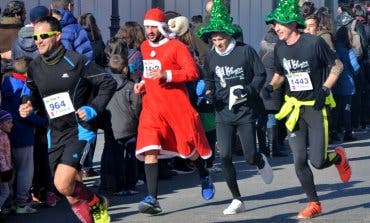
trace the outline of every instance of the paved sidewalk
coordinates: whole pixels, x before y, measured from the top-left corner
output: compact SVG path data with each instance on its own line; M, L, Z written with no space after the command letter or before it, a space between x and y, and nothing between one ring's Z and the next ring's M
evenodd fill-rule
M247 211L236 215L223 216L222 211L231 203L231 195L226 186L221 172L212 175L215 182L216 194L214 198L208 202L203 201L200 194L200 184L198 176L194 173L185 175L178 175L169 180L161 180L159 186L159 201L163 211L160 215L152 216L140 214L137 210L137 204L145 195L145 185L138 187L140 194L128 197L109 196L111 204L109 210L112 222L188 223L192 222L203 223L239 222L254 223L270 222L275 223L285 223L298 222L296 215L299 210L305 207L307 201L296 176L292 162L292 156L279 158L268 158L274 170L274 180L272 184L266 186L253 167L245 164L240 156L234 156L240 190L246 205ZM344 144L352 169L353 174L350 183L342 184L334 166L320 171L314 170L315 181L317 185L317 190L323 206L323 215L311 220L299 221L303 222L334 223L363 223L370 222L370 135L368 131L354 134L360 140ZM64 199L54 208L39 209L39 213L26 216L20 216L0 217L0 222L19 223L74 223L78 221L70 210ZM92 186L94 178L86 180L87 185ZM102 147L101 142L98 146L97 158Z

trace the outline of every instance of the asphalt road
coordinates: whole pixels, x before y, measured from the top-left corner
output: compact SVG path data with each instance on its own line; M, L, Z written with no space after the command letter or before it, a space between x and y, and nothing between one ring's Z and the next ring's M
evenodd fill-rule
M221 212L231 203L231 195L226 186L222 173L212 174L216 189L216 196L208 203L201 199L199 179L195 173L175 176L168 180L162 180L159 184L159 201L164 213L154 216L149 216L137 212L137 204L145 195L145 185L137 187L141 194L130 196L120 197L108 195L110 202L109 212L111 216L111 222L132 222L169 223L212 222L216 223L227 222L260 223L264 222L283 223L299 222L296 218L297 212L306 206L307 201L295 174L291 156L280 158L269 158L274 171L274 180L272 184L265 185L254 167L245 164L240 156L235 156L234 159L237 172L239 186L246 206L247 212L234 215L224 216ZM354 134L359 140L343 145L349 158L353 174L349 183L341 183L335 166L324 170L313 170L318 193L323 206L323 214L315 219L307 220L300 222L343 223L361 223L370 222L370 171L370 130ZM65 200L61 200L55 208L41 208L37 214L17 216L0 217L0 222L23 223L73 223L78 222ZM102 148L101 139L94 160L99 161ZM84 182L96 191L92 184L96 178L89 178ZM100 162L96 162L97 169Z

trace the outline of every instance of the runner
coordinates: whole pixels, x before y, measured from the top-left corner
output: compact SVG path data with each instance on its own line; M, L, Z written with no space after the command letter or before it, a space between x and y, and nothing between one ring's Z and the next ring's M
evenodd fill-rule
M116 83L112 77L84 56L65 49L61 43L61 27L59 21L52 17L43 17L35 22L33 37L40 53L38 57L31 62L28 75L27 84L31 91L30 96L25 96L19 109L21 117L27 117L33 110L33 106L37 107L42 100L48 113L49 119L49 126L48 137L50 166L54 177L54 183L57 190L66 197L76 215L82 222L91 223L102 223L111 222L107 210L108 203L106 198L93 193L83 184L79 171L83 162L83 154L87 152L84 148L88 148L97 136L92 126L92 120L105 108L116 88ZM97 92L91 100L92 87Z
M275 63L276 71L269 85L265 86L262 91L263 97L269 98L272 91L279 88L285 80L289 87L285 97L286 102L276 116L277 120L289 116L286 124L288 131L288 137L291 150L292 149L296 173L299 180L308 198L309 202L306 208L298 213L298 219L312 218L322 213L322 208L317 194L312 172L308 163L308 158L315 169L323 169L335 164L338 170L342 182L348 182L351 176L351 170L343 148L337 147L334 151L328 152L328 107L334 107L335 103L330 90L334 85L343 69L343 65L325 41L320 37L300 32L299 29L305 29L304 19L300 16L300 9L296 0L282 0L274 11L269 14L265 20L267 24L274 24L279 41L275 47Z
M144 200L139 203L139 211L143 213L156 214L162 211L157 200L158 188L158 159L177 156L191 159L194 163L199 172L202 188L202 197L206 200L212 199L215 192L214 187L209 176L209 172L205 167L204 159L211 157L212 153L198 114L194 109L190 103L187 90L184 82L196 80L199 76L196 64L186 46L177 39L170 39L168 34L165 30L167 26L165 18L164 12L158 8L147 10L147 12L144 18L144 23L147 40L142 43L141 48L143 59L144 68L142 81L134 85L135 93L139 93L143 95L142 102L142 110L139 122L136 156L145 163L145 170L148 195Z

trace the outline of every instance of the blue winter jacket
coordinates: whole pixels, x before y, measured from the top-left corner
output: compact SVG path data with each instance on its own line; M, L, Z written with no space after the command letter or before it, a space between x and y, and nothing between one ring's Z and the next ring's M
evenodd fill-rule
M64 46L67 50L73 51L86 56L92 60L94 59L93 53L93 49L87 33L77 22L77 20L70 11L59 9L58 10L61 14L61 18L60 22L62 26L62 32L61 41Z
M6 110L12 115L13 121L13 127L9 136L10 142L12 148L20 148L32 145L34 144L34 128L37 126L42 126L47 124L47 120L39 116L32 114L26 118L21 118L19 114L19 107L21 103L21 98L22 92L29 92L29 90L24 82L16 78L9 76L4 78L1 89L2 97L2 109Z
M334 44L335 49L338 57L343 64L343 70L333 88L333 93L339 95L351 95L355 94L355 86L353 78L354 74L354 71L351 64L349 56L349 49L344 46L344 44L338 42Z

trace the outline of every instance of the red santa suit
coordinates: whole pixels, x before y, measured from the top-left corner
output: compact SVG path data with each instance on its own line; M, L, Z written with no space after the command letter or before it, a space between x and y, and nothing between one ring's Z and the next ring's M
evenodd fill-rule
M212 153L198 114L190 103L188 93L184 82L197 80L199 76L198 70L194 60L185 45L178 40L164 38L156 44L147 40L142 44L141 49L144 64L143 81L145 84L145 92L142 99L142 110L139 122L136 155L138 159L143 160L146 151L153 150L158 150L159 154L158 158L167 158L177 156L185 158L192 156L197 151L203 159L209 158ZM152 79L147 75L151 69L159 69L167 72L167 80Z

